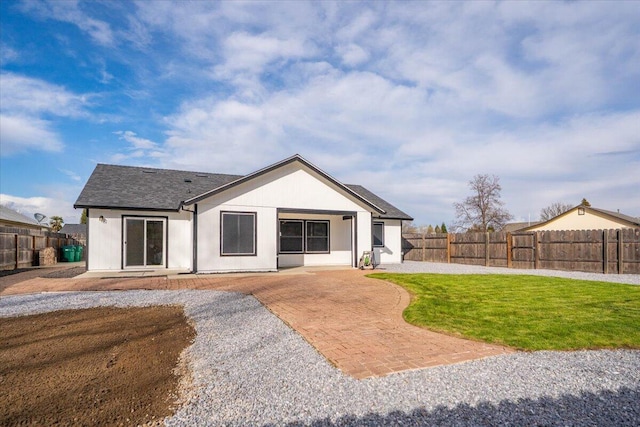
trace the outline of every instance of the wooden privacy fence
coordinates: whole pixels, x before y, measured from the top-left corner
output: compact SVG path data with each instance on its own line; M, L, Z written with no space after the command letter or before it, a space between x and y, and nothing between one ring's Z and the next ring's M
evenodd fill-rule
M48 247L53 247L56 251L59 260L61 258L60 247L67 245L82 245L84 244L72 236L65 234L36 230L16 228L2 227L0 230L0 270L9 270L30 267L38 264L39 260L39 252ZM83 256L86 251L83 251Z
M543 269L626 274L640 274L640 229L619 229L615 230L576 230L558 231L471 233L445 234L403 234L403 251L405 260L453 263L528 269Z

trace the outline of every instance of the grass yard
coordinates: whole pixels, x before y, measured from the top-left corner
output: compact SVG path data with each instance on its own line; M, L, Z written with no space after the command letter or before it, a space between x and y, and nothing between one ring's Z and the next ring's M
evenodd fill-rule
M432 330L505 345L524 350L561 350L619 348L640 348L640 286L536 276L514 275L467 275L374 273L368 277L390 281L407 289L412 295L412 301L403 314L406 321Z

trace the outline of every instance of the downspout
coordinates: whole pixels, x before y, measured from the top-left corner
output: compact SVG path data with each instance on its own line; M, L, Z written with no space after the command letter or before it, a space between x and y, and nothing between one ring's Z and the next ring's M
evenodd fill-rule
M197 224L198 220L197 209L198 211L198 205L194 203L193 218L193 247L192 252L193 256L192 265L192 273L197 273L197 236L198 228Z
M359 252L358 247L358 216L357 211L356 213L353 218L354 218L353 224L354 236L354 246L355 251L354 258L354 268L358 268L358 256Z
M86 235L85 239L86 239L85 245L86 245L85 267L85 271L89 271L89 243L90 229L89 231L90 223L90 217L89 213L90 209L86 207L86 227L87 225Z

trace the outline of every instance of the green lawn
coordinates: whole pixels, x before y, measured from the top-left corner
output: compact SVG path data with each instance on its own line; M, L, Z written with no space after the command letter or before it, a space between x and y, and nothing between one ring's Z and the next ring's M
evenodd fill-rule
M429 329L526 350L560 350L614 348L640 348L640 286L536 276L510 275L463 275L374 273L370 277L389 281L404 287L413 295L412 301L403 314L406 321Z

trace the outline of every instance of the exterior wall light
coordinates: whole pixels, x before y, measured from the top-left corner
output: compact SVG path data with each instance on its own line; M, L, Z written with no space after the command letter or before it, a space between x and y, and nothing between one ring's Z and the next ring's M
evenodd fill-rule
M579 207L578 210L578 215L585 215L585 209L583 207Z
M106 223L107 221L103 215L102 214L99 218L99 221L103 223Z

